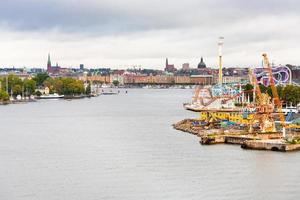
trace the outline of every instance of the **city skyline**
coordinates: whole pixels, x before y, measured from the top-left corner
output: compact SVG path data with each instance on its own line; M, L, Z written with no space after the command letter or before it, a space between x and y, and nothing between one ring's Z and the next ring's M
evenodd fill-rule
M77 66L81 63L88 67L106 66L113 68L126 68L132 66L140 66L144 68L163 69L166 56L175 67L180 67L184 63L190 63L190 67L196 67L202 55L208 67L217 67L217 41L219 36L225 36L224 53L224 67L240 67L259 66L261 62L261 54L267 52L270 56L271 61L277 64L300 64L300 58L296 55L300 49L297 44L300 40L298 36L300 31L296 28L300 21L297 9L300 3L296 1L259 1L243 2L236 0L203 1L189 0L183 4L178 1L136 1L132 0L111 2L104 0L99 1L91 0L83 1L79 0L30 1L16 0L2 3L0 10L0 31L1 55L0 66L24 66L41 67L46 68L45 59L50 51L54 61L63 66Z

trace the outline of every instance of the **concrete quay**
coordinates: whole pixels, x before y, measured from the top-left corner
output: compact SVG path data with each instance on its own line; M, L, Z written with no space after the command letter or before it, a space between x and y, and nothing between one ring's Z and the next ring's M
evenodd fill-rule
M208 126L201 124L201 121L197 120L190 119L186 119L172 125L175 129L195 135L200 138L199 143L203 145L222 144L233 144L240 145L244 149L262 150L279 151L284 152L291 151L300 150L300 144L292 144L283 139L281 133L277 132L271 133L251 133L251 134L244 130L230 129L216 128L212 128ZM288 138L299 137L300 133L287 132Z
M283 140L253 140L251 141L246 141L240 146L244 149L248 149L263 150L279 151L283 152L290 151L300 150L300 144L290 144L285 142L287 141Z

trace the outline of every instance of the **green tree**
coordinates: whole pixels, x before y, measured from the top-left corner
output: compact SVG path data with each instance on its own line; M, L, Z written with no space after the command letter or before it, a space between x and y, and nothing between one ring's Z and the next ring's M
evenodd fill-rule
M49 77L50 76L46 73L38 73L33 79L35 82L36 80L36 85L39 86L43 86L45 79L46 81Z
M27 95L31 95L35 92L36 86L36 81L35 81L31 79L29 79L31 80L27 79L25 80L24 81L24 87L26 94Z
M15 96L23 94L22 93L22 86L18 84L16 85L14 85L12 89L13 95Z
M46 79L43 83L44 87L48 87L49 89L49 93L52 94L55 92L56 92L54 86L55 79L54 79L50 77Z
M85 90L85 94L88 95L92 94L91 93L91 84L89 83L86 88Z
M61 94L63 89L63 81L62 80L58 78L59 79L54 79L53 82L53 88L54 92L59 93L57 94Z
M22 91L23 82L18 76L11 74L9 75L8 76L8 92L9 92L13 91L15 86L18 85L16 88L19 89L20 86L21 90L21 94L20 92L21 95ZM5 89L6 91L6 88Z
M3 91L0 90L0 101L8 101L9 99L9 94L7 92Z
M297 105L300 101L300 87L298 86L290 85L288 85L284 87L282 93L282 100L283 100L288 104L292 103L293 105Z
M82 81L71 78L61 78L62 84L61 94L68 95L82 94L85 93L84 83Z
M246 94L246 99L248 96L249 95L250 102L251 101L253 101L253 92L251 92L254 88L254 86L253 85L248 83L249 84L244 85L242 88L244 92L248 92Z
M278 87L277 85L277 90L279 98L282 99L283 97L283 93L284 87L280 85Z
M253 88L253 85L248 83L249 84L244 85L242 88L244 91L248 91L253 90L254 86Z
M119 81L117 80L115 80L112 82L114 86L118 86L119 85Z
M268 91L268 87L264 86L266 85L260 84L259 85L260 89L262 93L267 93Z

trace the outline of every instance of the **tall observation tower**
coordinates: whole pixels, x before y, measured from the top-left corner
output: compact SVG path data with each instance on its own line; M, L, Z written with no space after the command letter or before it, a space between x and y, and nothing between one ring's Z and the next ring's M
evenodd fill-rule
M219 37L218 45L219 57L219 85L222 85L223 81L222 66L223 68L222 54L222 50L224 42L224 37Z

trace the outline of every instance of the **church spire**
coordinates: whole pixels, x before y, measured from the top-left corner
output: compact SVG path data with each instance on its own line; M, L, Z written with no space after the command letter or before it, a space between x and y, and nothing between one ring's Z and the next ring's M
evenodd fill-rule
M51 69L51 65L50 52L48 55L47 69L49 72Z

